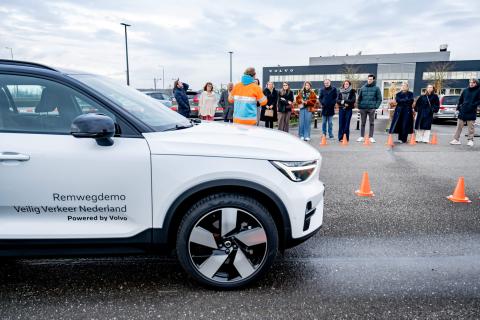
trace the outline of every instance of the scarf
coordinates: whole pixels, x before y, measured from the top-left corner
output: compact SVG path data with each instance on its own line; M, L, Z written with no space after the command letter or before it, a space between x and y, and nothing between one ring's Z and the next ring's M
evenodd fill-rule
M342 100L347 100L349 96L352 89L350 85L347 89L341 88L340 87L340 92L342 95Z
M310 90L305 90L304 88L302 97L304 101L307 101L309 98L310 94Z

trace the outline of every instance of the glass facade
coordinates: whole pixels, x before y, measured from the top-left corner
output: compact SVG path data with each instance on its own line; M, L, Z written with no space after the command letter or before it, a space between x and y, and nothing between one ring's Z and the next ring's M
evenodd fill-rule
M480 75L480 71L450 71L448 72L444 72L444 79L459 80L467 80L473 78L479 79ZM423 72L422 80L430 80L435 78L435 72Z
M323 81L329 79L332 81L336 81L340 82L346 79L346 74L307 74L305 75L269 75L269 81L274 82L294 82L317 81ZM362 73L353 75L359 80L366 81L368 77L368 73Z

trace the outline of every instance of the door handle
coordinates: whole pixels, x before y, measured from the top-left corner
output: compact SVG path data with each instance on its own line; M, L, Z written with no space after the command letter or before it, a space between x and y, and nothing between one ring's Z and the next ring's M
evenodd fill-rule
M0 161L26 161L30 160L30 156L28 155L18 153L14 152L1 152L0 155Z

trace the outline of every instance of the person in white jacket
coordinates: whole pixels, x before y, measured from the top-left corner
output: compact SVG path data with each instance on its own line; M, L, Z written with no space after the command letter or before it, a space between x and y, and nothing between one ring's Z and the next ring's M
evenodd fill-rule
M213 91L213 85L211 82L207 82L204 87L203 91L199 98L199 115L203 120L212 121L214 120L214 117L218 103L218 99L216 95Z

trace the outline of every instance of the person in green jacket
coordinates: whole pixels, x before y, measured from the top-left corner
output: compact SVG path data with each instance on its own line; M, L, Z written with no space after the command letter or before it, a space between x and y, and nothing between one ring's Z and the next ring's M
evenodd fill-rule
M367 84L364 85L360 90L357 104L360 111L361 119L361 136L357 140L358 143L364 141L366 120L368 114L370 126L369 131L369 136L370 142L375 143L375 139L373 138L374 132L374 122L376 109L380 107L382 101L382 97L381 92L378 86L376 86L375 77L372 73L368 77Z

